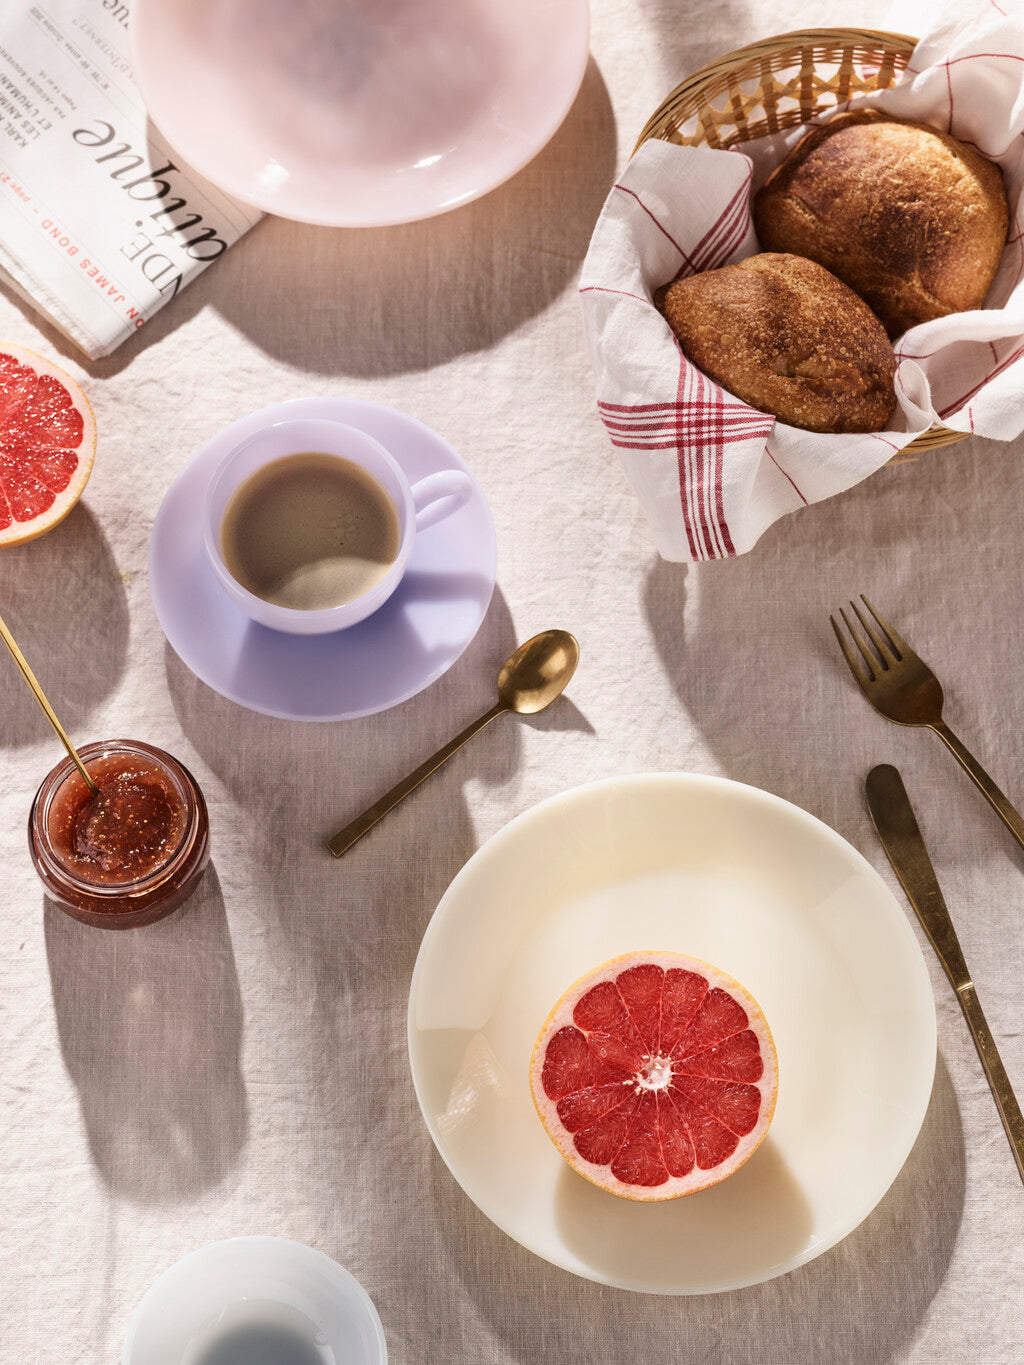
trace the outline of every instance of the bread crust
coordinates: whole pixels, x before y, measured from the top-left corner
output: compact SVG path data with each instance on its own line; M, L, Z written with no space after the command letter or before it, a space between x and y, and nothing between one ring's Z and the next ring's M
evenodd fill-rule
M764 253L732 265L680 279L659 290L655 301L678 339L684 354L713 380L746 403L793 426L817 432L863 432L883 429L895 408L895 357L882 325L865 303L849 288L817 263L795 255Z
M797 253L818 262L851 287L874 309L892 338L920 322L982 306L1001 259L1008 229L1008 205L1000 167L953 137L925 125L896 120L874 110L841 114L805 137L771 175L754 200L756 234L765 252Z

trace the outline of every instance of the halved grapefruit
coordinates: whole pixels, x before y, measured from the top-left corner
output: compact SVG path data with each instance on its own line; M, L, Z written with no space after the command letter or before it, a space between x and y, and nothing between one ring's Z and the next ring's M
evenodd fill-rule
M549 1136L570 1166L608 1192L633 1200L652 1201L681 1197L718 1183L743 1165L764 1138L775 1108L778 1074L775 1048L766 1020L754 998L734 979L707 963L673 952L632 952L595 968L563 993L543 1026L532 1054L530 1077L535 1106Z
M96 439L96 425L91 407L79 385L58 366L29 350L0 341L0 546L26 542L48 531L68 514L82 493L93 467Z

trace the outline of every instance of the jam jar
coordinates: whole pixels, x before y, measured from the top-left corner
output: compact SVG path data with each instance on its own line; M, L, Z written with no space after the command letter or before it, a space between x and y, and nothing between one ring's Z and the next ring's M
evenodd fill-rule
M132 740L112 740L83 746L78 753L100 793L92 794L70 757L62 761L45 778L34 800L29 819L29 843L32 860L49 896L69 915L87 924L108 928L128 928L149 924L171 913L194 891L209 860L209 829L206 802L192 774L169 754L156 747Z

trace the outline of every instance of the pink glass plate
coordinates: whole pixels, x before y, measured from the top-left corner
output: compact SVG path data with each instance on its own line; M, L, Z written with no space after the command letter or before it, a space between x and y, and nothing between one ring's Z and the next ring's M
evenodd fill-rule
M305 0L135 0L132 12L135 74L154 122L173 148L207 179L238 198L274 214L323 225L376 226L427 218L468 202L505 181L536 155L558 129L580 88L587 60L589 28L588 0Z

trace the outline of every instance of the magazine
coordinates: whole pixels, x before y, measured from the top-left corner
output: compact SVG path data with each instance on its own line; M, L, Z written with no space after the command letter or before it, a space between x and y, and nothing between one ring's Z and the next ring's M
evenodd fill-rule
M138 330L198 274L215 261L262 216L205 181L175 154L148 120L142 98L132 82L128 30L130 7L126 0L4 0L0 17L0 274L28 303L41 310L92 358L107 355Z

